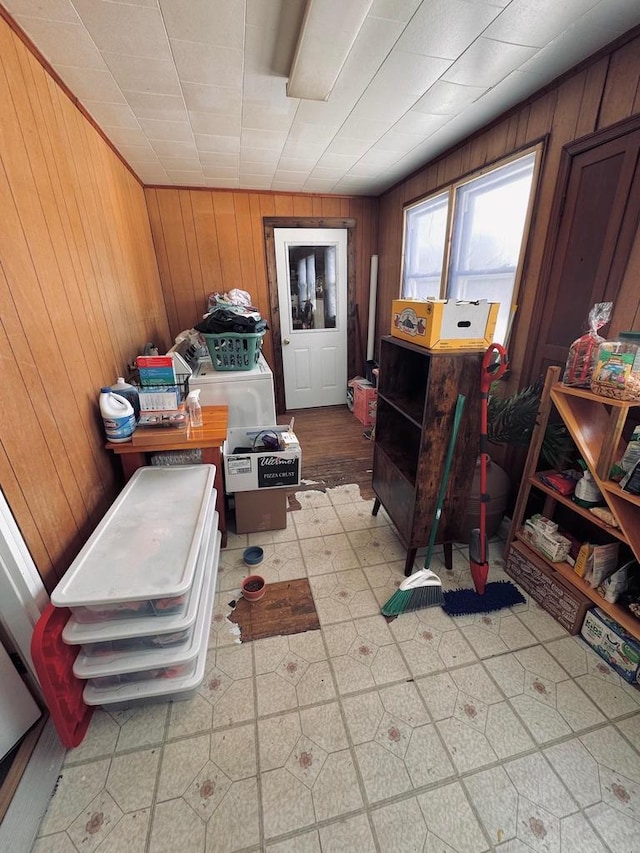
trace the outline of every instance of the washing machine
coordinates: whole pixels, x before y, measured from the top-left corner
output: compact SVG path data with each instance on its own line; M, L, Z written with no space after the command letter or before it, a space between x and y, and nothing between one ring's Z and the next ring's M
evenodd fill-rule
M183 340L172 347L168 353L178 352L193 371L189 381L189 390L200 389L200 405L227 405L229 410L229 427L254 426L272 426L276 424L276 418L273 374L262 353L259 357L256 366L250 370L238 371L216 371L206 348L194 346L190 340Z

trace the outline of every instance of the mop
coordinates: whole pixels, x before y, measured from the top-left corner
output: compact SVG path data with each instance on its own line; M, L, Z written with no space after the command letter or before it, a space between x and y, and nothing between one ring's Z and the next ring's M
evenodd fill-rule
M430 533L427 552L423 569L416 572L402 582L398 589L380 610L384 616L396 616L402 613L433 606L442 606L444 602L441 581L437 574L429 568L441 516L458 433L465 403L465 396L458 395L454 416L454 421L445 459L443 475L436 501L436 507Z
M525 599L514 584L507 581L487 583L489 567L486 533L486 507L490 497L487 492L488 436L488 400L491 384L503 376L506 371L508 363L506 350L499 344L493 342L484 353L481 369L481 403L479 528L471 531L469 547L470 570L475 590L461 589L444 593L444 609L450 615L458 615L490 612L509 607L517 603L524 603Z

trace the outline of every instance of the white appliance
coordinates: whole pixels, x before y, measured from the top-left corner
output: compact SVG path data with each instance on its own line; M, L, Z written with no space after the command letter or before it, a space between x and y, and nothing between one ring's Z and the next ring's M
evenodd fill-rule
M193 371L189 381L189 390L200 389L200 405L227 405L229 409L228 427L257 426L270 426L276 423L274 387L272 371L261 353L255 367L245 371L216 371L205 348L197 348L188 340L184 340L170 348L169 353L178 352Z

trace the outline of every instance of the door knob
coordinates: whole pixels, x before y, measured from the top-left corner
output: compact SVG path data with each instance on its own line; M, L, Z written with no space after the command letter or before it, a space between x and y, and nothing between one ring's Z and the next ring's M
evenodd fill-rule
M283 342L285 346L290 344L290 340L285 338Z

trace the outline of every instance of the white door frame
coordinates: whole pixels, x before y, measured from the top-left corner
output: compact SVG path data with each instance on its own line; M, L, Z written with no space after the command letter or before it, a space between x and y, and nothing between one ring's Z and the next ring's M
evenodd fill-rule
M355 267L355 238L356 218L322 217L263 217L271 319L270 325L274 351L273 358L274 387L276 400L276 412L282 415L285 411L284 381L281 346L281 327L276 268L274 228L326 228L347 230L347 367L348 378L355 375L356 361L356 346L363 348L363 334L358 325L357 316Z

